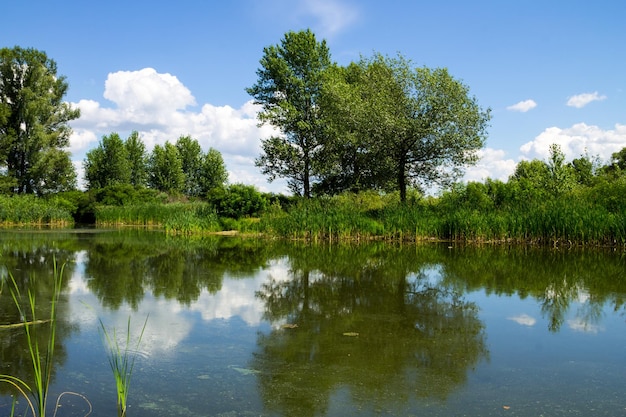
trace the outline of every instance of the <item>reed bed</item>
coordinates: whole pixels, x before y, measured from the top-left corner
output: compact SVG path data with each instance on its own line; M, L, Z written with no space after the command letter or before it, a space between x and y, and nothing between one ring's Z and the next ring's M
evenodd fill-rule
M46 225L62 227L72 225L74 222L71 213L65 208L55 201L36 197L31 195L24 195L8 196L0 195L0 226L42 226Z
M197 202L193 203L172 203L168 204L158 203L153 203L119 206L100 206L96 208L96 225L101 226L122 226L126 225L137 226L153 226L162 227L170 234L190 234L217 231L221 230L219 219L213 207L207 203Z
M585 199L570 197L520 205L486 209L480 209L464 206L453 208L424 201L412 204L393 203L372 209L366 206L350 205L332 198L316 200L303 200L286 210L271 210L260 219L260 231L283 238L315 240L345 240L378 239L411 241L432 239L462 241L491 242L509 241L547 244L626 245L626 209L612 211L601 205L594 204Z

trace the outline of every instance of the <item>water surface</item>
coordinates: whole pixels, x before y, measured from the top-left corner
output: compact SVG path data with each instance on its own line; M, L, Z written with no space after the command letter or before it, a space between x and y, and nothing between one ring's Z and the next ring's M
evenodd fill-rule
M361 245L315 245L232 238L169 238L159 232L74 230L59 232L0 232L0 275L5 282L10 271L22 289L33 288L39 300L50 300L53 259L65 268L65 283L60 304L52 399L65 390L80 393L91 401L94 416L115 416L115 388L99 323L124 335L130 317L132 335L138 336L147 317L147 324L132 377L129 416L455 416L626 415L626 308L626 261L621 251L511 247L466 247L455 245L395 245L376 243ZM22 329L0 329L0 371L27 379L32 377ZM6 282L0 300L0 325L19 322ZM80 398L65 396L57 416L82 416L86 407ZM0 416L8 415L10 402L8 385L0 385ZM45 317L48 304L41 301L39 317ZM38 337L48 337L44 325Z

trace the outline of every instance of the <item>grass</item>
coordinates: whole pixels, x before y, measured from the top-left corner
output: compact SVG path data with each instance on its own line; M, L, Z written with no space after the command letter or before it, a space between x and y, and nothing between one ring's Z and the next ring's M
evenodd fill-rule
M41 226L48 225L60 227L68 226L74 223L71 213L61 205L54 201L36 197L32 195L20 195L12 196L0 195L0 226Z
M118 417L125 417L127 412L128 396L131 378L134 367L137 352L146 327L148 318L145 321L140 335L136 344L135 349L131 350L131 333L130 328L131 320L129 316L126 330L125 341L121 346L117 332L114 328L112 332L109 332L103 322L100 320L101 329L106 343L109 349L109 353L108 357L110 366L114 376L116 387Z
M118 206L99 206L96 210L96 222L98 226L122 226L122 225L163 227L168 234L190 234L217 231L221 230L218 217L213 207L209 203L195 202L193 203L152 203Z

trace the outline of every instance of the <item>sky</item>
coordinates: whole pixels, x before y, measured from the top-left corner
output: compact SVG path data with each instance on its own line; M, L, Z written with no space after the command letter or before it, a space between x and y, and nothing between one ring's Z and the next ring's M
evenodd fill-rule
M270 126L258 126L256 115L259 109L244 89L255 84L264 47L279 44L286 32L311 29L319 40L326 39L332 60L343 66L378 52L392 57L400 53L417 67L446 68L454 78L464 83L482 108L493 111L485 147L480 152L480 162L467 170L464 181L482 181L487 178L506 180L520 160L547 159L551 143L560 145L568 160L586 155L608 162L612 154L626 147L626 2L611 0L561 2L541 0L512 1L480 0L405 1L343 0L240 0L220 1L199 0L159 1L110 0L105 2L42 0L16 1L0 0L0 47L30 47L46 52L70 85L65 100L81 110L81 117L71 123L73 130L69 150L80 177L86 153L98 145L103 136L115 132L125 138L136 129L150 152L155 144L173 143L184 134L198 140L204 151L213 148L221 152L229 174L229 182L251 184L266 192L287 192L286 181L278 179L270 184L253 162L260 154L260 140L274 134Z

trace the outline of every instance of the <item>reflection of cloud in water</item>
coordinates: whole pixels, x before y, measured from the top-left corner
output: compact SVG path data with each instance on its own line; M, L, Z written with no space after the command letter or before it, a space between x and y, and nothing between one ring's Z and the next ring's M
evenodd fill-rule
M260 324L264 311L264 303L254 295L271 274L272 279L281 281L290 279L289 273L284 260L278 260L270 263L269 268L259 272L251 278L235 279L225 277L220 290L214 294L203 291L196 301L190 303L190 310L199 312L204 320L227 319L234 317L239 317L249 325L254 326Z
M508 320L511 320L521 325L528 326L534 326L536 323L536 319L526 314L523 314L515 316L511 317L508 317Z
M591 324L585 321L578 318L574 318L576 319L571 319L567 321L568 327L573 330L579 332L591 333L595 334L605 329L595 324Z
M278 260L271 263L269 267L250 278L233 279L226 276L219 291L213 295L204 289L196 300L187 308L174 299L155 298L148 291L136 311L126 304L116 310L104 309L97 298L90 292L83 274L83 261L80 254L77 254L77 267L69 283L71 317L73 322L82 326L100 326L100 318L111 333L115 328L122 347L125 343L126 331L129 317L131 317L131 335L139 337L146 317L148 321L140 346L141 353L147 355L164 354L178 346L190 333L194 325L193 318L188 312L198 312L204 320L227 319L239 317L252 327L261 322L265 307L262 301L255 297L256 292L271 274L272 279L281 281L291 279L286 260ZM136 342L131 341L131 346L135 346Z

